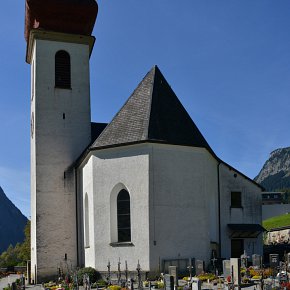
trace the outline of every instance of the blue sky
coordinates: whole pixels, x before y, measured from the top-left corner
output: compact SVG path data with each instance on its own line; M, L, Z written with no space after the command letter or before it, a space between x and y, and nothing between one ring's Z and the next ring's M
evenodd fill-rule
M91 60L91 89L92 121L109 122L154 63L158 65L169 83L217 155L222 159L251 178L256 176L273 149L290 146L289 122L290 118L290 0L183 0L179 1L167 0L99 0L99 13L93 34L97 37ZM26 44L24 38L24 1L10 0L1 2L0 19L1 28L0 33L1 40L0 53L1 60L0 73L1 96L0 101L0 185L9 197L26 216L30 217L30 177L29 173L30 147L29 121L30 115L30 67L25 62Z

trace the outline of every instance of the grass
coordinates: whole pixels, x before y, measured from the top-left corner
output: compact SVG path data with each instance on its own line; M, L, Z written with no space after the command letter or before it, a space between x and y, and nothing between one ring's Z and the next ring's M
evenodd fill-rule
M277 216L264 220L262 224L265 229L270 230L274 228L277 228L286 226L290 226L290 214L282 214L284 215Z

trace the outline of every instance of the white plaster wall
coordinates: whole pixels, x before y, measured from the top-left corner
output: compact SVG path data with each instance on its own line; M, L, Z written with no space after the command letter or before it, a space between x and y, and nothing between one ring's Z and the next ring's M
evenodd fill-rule
M210 242L218 242L217 221L217 162L205 149L179 146L152 144L150 158L150 267L151 271L158 271L164 259L188 258L193 257L197 259L201 259L208 263L210 258L211 253Z
M93 159L91 158L86 164L83 169L83 197L82 195L83 203L83 224L85 220L85 210L84 206L85 194L89 195L88 196L89 222L89 242L87 246L84 240L85 261L84 262L86 266L95 267L95 239L94 241L95 233L95 215L94 208L95 201L93 189ZM86 236L86 232L85 226L83 226L84 230L84 239ZM96 219L96 222L98 222L98 219Z
M34 98L35 130L34 139L31 146L32 162L31 167L32 193L32 219L33 231L32 247L36 252L33 264L37 265L38 281L45 277L55 276L57 267L65 267L64 256L67 255L69 265L76 266L77 262L76 235L76 204L74 172L67 169L79 156L90 142L90 108L89 75L89 47L86 45L36 39L34 43L35 77ZM59 50L66 50L71 56L71 90L58 89L54 87L55 67L54 68L55 53ZM65 119L62 118L65 113ZM63 175L66 170L66 176Z
M121 262L121 268L125 268L125 261L127 261L129 271L135 271L139 259L140 264L143 271L149 271L149 210L148 206L149 202L149 152L148 145L139 145L109 149L98 151L94 151L91 157L93 169L93 175L87 174L83 181L87 183L93 183L93 193L94 211L91 212L91 219L94 220L94 239L93 241L95 254L94 258L90 258L90 252L86 249L85 256L86 266L92 266L101 271L107 271L108 259L112 265L111 270L116 272L119 258ZM116 241L111 231L111 212L111 207L110 202L112 194L123 188L127 189L130 195L131 223L131 238L133 246L115 247L109 244ZM85 165L83 171L85 172L88 165Z
M162 260L166 259L187 258L191 257L204 260L207 265L211 254L211 243L219 243L218 220L218 163L207 150L200 148L155 144L140 144L136 145L94 151L81 170L83 175L82 194L93 191L92 198L94 205L94 210L90 210L94 239L89 249L85 249L85 256L86 266L92 266L101 271L106 271L108 259L112 266L112 271L116 271L119 257L123 268L126 260L131 271L135 270L139 258L142 270L152 272L161 270ZM222 163L220 169L221 207L221 225L222 257L230 258L230 242L227 223L261 223L261 189L239 174L234 178L235 173ZM131 218L132 240L134 246L116 247L109 244L116 241L112 228L116 227L116 218L112 213L111 193L116 194L123 188L127 189L131 198ZM243 201L243 213L230 210L230 191L242 191ZM249 254L262 252L261 236L259 239L245 239L245 247Z
M230 240L227 224L261 224L262 220L262 205L261 188L234 170L222 163L220 166L220 179L221 201L221 233L222 243L221 254L223 258L230 258L231 252L231 238ZM242 208L231 208L231 191L240 191L242 198ZM255 247L255 254L262 254L262 233L258 237ZM246 239L244 242L244 250L248 245Z

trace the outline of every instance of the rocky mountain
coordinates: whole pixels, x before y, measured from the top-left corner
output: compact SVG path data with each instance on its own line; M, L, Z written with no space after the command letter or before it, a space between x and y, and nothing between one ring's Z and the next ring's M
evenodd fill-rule
M21 212L8 198L0 186L0 254L7 249L10 244L15 245L19 242L23 242L24 238L24 229L27 222L27 219Z
M286 147L288 148L283 148L277 149L270 153L270 157L265 163L262 169L258 175L254 180L258 183L262 185L267 191L277 191L285 189L290 189L290 147Z

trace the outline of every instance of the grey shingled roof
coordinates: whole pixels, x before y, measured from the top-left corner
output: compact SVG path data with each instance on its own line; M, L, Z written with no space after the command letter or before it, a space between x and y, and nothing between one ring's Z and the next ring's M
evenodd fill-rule
M161 73L157 66L154 66L147 74L124 105L91 146L91 150L103 147L109 147L141 142L148 141L169 144L181 145L207 148L211 152L213 153L210 147L196 126Z

